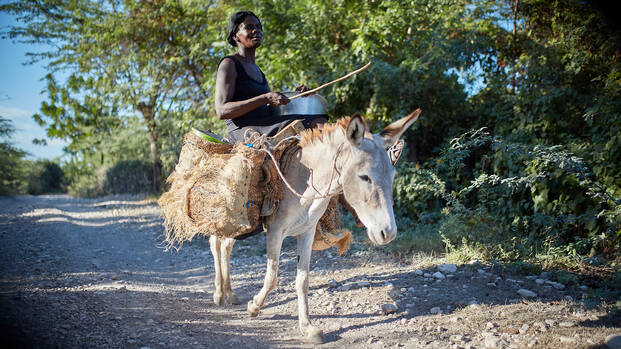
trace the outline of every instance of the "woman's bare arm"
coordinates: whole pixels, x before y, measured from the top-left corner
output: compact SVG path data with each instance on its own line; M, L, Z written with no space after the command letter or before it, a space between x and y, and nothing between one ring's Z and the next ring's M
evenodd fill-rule
M235 63L229 58L225 58L220 65L217 72L216 81L215 106L217 115L219 119L234 119L243 115L253 110L266 104L276 106L289 103L287 97L277 92L270 92L242 101L230 101L233 99L237 74L235 67Z

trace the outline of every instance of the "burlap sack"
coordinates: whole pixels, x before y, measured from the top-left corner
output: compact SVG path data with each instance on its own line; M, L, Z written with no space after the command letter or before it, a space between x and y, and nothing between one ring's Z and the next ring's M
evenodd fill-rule
M344 229L344 225L341 214L338 208L339 197L333 197L330 202L326 211L319 221L316 230L312 247L313 250L323 250L331 247L336 246L338 250L338 254L341 255L348 250L353 239L352 233L348 230Z
M233 238L253 231L258 225L263 195L259 183L263 176L261 167L265 158L265 153L248 147L240 142L234 145L214 143L204 140L189 131L184 138L184 142L175 171L166 179L171 188L157 200L162 209L166 231L166 239L169 244L180 244L191 239L197 235L213 235Z

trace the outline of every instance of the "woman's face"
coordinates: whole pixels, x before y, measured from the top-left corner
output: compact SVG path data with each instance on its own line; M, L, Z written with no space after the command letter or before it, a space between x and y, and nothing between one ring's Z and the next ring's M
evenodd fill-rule
M242 45L247 48L256 48L261 45L262 39L262 28L260 23L256 17L250 15L245 17L244 21L239 25L238 30L236 34L237 41Z

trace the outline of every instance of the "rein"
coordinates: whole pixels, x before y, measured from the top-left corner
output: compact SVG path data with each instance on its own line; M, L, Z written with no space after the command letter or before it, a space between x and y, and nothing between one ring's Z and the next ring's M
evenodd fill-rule
M311 187L317 192L318 196L305 196L297 192L288 182L281 171L279 162L275 157L270 149L278 148L283 142L293 139L299 140L300 136L293 136L287 137L281 140L274 146L267 140L265 135L260 135L259 133L249 134L250 129L245 131L244 138L247 146L256 150L265 152L270 157L274 163L278 174L286 186L293 194L302 199L313 200L328 198L335 194L330 194L335 172L338 173L339 179L341 175L340 171L336 167L336 163L344 144L339 146L332 162L332 167L329 185L324 195L314 185L313 169L309 169L311 176Z
M334 172L338 173L340 179L341 174L336 167L336 162L342 150L344 143L342 143L337 150L333 160L333 164L331 173L330 177L330 181L327 189L325 194L321 198L330 196L329 193L330 192L334 177ZM313 169L308 169L310 170L311 178L311 185L314 190L319 194L322 195L319 191L314 185Z

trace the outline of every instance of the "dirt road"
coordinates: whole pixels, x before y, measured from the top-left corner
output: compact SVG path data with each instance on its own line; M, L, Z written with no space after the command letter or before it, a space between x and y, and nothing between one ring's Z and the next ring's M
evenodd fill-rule
M314 347L298 338L296 297L294 291L295 269L294 239L285 240L280 266L279 287L268 298L257 319L246 315L245 303L261 288L265 267L264 235L237 242L233 251L232 264L233 286L243 304L219 308L212 303L213 264L207 240L196 241L176 251L165 251L161 246L162 228L157 206L151 200L134 197L112 197L97 199L77 199L62 195L0 198L0 327L4 344L23 347L100 348L271 348ZM342 258L330 250L312 254L309 298L312 320L324 329L326 343L318 347L419 348L493 348L512 347L561 348L598 347L610 334L621 333L620 313L613 309L587 310L577 302L587 287L550 280L550 275L515 275L478 263L460 266L438 266L441 260L419 257L406 261L395 260L368 246L366 237L357 236L353 248Z

